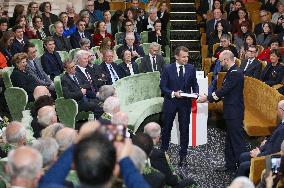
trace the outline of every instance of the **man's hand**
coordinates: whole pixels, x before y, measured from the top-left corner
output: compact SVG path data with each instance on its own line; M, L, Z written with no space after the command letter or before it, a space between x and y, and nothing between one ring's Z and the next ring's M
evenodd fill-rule
M132 56L135 57L139 57L139 55L136 51L132 51Z
M182 98L180 94L181 91L176 91L178 92L174 92L174 96L177 98Z
M81 87L81 91L83 95L86 95L86 89L82 88Z
M198 103L203 103L208 102L208 100L207 95L203 94L204 95L199 95L199 98L197 100Z
M254 158L254 157L258 157L256 156L260 153L260 149L258 147L250 151L250 156Z

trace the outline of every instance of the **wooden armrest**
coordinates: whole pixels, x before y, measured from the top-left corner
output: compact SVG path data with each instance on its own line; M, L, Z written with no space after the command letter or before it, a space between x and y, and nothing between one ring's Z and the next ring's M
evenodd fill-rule
M278 84L271 87L275 89L276 89L276 90L283 86L282 84Z

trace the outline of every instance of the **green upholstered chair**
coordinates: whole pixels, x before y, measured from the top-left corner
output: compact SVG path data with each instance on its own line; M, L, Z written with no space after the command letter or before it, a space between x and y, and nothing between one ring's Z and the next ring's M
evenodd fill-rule
M170 64L170 57L164 57L165 64Z
M118 44L114 46L114 51L117 51L118 48L124 44Z
M2 71L3 80L6 88L8 88L13 87L10 77L13 71L14 67L5 67Z
M5 89L4 95L9 109L9 110L13 120L20 121L21 121L22 117L23 117L22 112L26 108L28 101L28 96L25 90L21 88L17 87L10 87Z
M140 57L136 59L135 62L137 63L139 72L142 72L141 65L141 61L143 57Z
M149 53L149 48L151 43L144 43L139 45L143 48L145 55L148 55ZM158 53L159 54L161 54L161 46Z
M118 45L118 40L120 36L123 32L117 32L115 35L115 45Z
M144 31L140 33L141 43L148 43L148 35L149 31Z
M129 129L136 131L144 120L146 118L151 115L162 112L163 97L162 99L159 86L160 78L160 72L149 72L145 73L137 74L120 79L114 83L114 85L117 94L120 100L121 107L121 111L127 113L129 118Z
M37 53L37 57L38 57L42 56L44 52L43 41L39 39L30 39L29 42L34 44L36 48L37 52L36 55Z
M79 48L75 48L77 49L73 49L69 51L69 57L72 59L74 59L75 53L81 49Z
M62 62L64 62L68 57L69 59L69 53L66 51L57 51L59 54Z
M123 60L119 59L118 59L114 61L114 63L119 64L123 62Z
M49 27L49 31L52 36L54 35L55 31L55 25L53 24L52 23Z
M60 76L56 76L54 79L54 85L57 97L58 98L63 97L63 95L61 83Z
M96 47L92 47L91 49L94 53L95 55L97 52L97 50L101 47L99 46L94 46Z
M166 57L168 57L170 58L171 53L170 55L171 51L170 53L170 49L169 45L166 45L165 48Z
M102 59L98 58L96 60L92 61L92 64L98 64L98 65L102 63Z

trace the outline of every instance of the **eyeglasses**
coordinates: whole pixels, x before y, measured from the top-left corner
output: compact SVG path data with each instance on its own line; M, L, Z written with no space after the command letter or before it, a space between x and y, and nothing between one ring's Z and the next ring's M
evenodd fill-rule
M35 9L39 7L31 7L31 8Z
M266 14L264 15L260 15L260 17L264 17L268 15Z
M248 52L255 53L256 53L256 51L248 50Z
M131 24L130 25L126 25L124 26L129 27L133 25Z

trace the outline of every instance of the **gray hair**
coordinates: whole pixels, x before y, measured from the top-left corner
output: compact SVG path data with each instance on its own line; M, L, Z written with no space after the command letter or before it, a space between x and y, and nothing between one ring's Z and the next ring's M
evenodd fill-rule
M228 34L222 34L220 38L221 39L219 40L224 39L231 41L231 36Z
M150 43L149 47L150 49L155 48L155 47L160 48L160 44L157 43L157 42L154 42Z
M52 119L55 115L56 117L56 112L54 107L52 106L45 106L39 109L37 119L38 117L38 123L40 123L42 125L47 126L51 124L52 123Z
M248 177L242 176L235 178L231 184L231 185L236 184L237 184L239 188L255 188L254 184L250 181Z
M74 143L77 137L77 134L75 130L70 128L66 128L68 127L62 129L56 133L55 138L58 144L59 148L59 154L60 154L64 151L71 145Z
M161 133L161 129L160 125L154 122L149 122L151 123L146 124L144 128L144 133L148 134L152 139L159 137Z
M11 150L8 154L8 158L7 165L11 178L16 178L18 177L30 180L33 180L41 170L43 161L42 162L42 157L40 153L36 150L28 146L23 146L16 149Z
M52 124L47 127L41 131L41 137L44 138L48 137L55 138L55 136L57 132L65 127L64 124L60 123L55 123L53 124Z
M229 50L223 50L225 51L221 52L220 56L224 56L229 59L229 60L234 62L234 54Z
M113 113L115 109L115 108L119 108L120 106L119 98L117 97L108 97L105 101L103 105L103 109L105 113L106 112L112 114L113 114Z
M53 138L39 138L33 143L32 147L37 150L42 154L43 160L43 166L45 167L53 163L55 159L56 155L57 157L59 147L55 139Z
M129 157L130 157L130 158L134 164L136 168L141 172L139 173L142 173L145 166L145 164L147 157L145 152L139 147L135 145L133 145L132 151Z
M101 86L99 90L97 98L98 96L99 100L104 102L108 97L116 95L115 94L115 88L111 85L105 85Z
M20 143L18 142L24 139L25 141L26 139L26 130L25 128L20 122L16 121L11 121L13 122L9 123L4 133L4 137L7 143L12 144L18 145L16 144Z
M156 7L152 7L150 8L149 8L148 12L150 13L157 12L157 8Z
M82 45L90 44L91 43L89 39L87 38L81 38L79 42L80 47L84 46Z
M135 39L134 32L130 32L132 33L128 33L125 35L125 39L131 37L133 39Z
M75 53L73 61L76 62L77 65L79 60L83 55L89 55L89 52L85 50L80 50Z
M87 16L89 16L89 14L87 10L80 12L80 16L81 18Z

